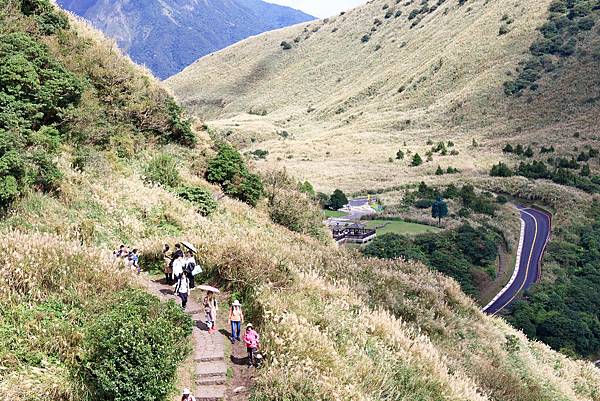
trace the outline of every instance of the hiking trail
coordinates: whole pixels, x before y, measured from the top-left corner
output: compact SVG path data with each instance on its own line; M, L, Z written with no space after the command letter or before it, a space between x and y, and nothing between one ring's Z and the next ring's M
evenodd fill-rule
M227 364L225 360L225 337L219 333L209 334L205 321L204 309L194 298L190 293L186 310L193 320L193 331L192 336L194 365L195 363L195 387L190 383L188 387L195 388L194 395L197 401L219 401L225 399L225 394L227 390ZM164 301L178 299L175 295L172 287L149 279L144 281L150 292L157 296Z

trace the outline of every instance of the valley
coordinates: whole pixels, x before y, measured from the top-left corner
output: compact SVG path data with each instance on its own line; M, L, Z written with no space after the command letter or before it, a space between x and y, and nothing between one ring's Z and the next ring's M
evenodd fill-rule
M268 400L543 401L600 401L600 372L592 362L600 352L599 273L600 234L598 97L598 0L495 1L491 0L374 0L337 16L264 33L205 56L163 83L119 51L113 40L47 0L0 0L0 391L0 399L36 401L179 400L185 387L198 399ZM261 368L242 368L245 345L228 345L228 306L239 300L246 320L260 332ZM362 248L337 246L323 220L351 215L382 233ZM183 309L181 277L221 290L216 333L206 324L214 311L201 304L204 291L191 292L189 310ZM182 274L172 291L168 284L169 257L164 246L182 243L202 272ZM492 304L495 314L480 310L512 277L516 265L514 284ZM537 205L552 214L552 228L529 216ZM342 208L346 203L379 211L371 217ZM145 10L138 2L124 2L120 12ZM70 2L89 11L99 2ZM496 278L497 258L505 258L503 270ZM541 279L531 280L542 257ZM178 40L176 33L165 33L165 40Z

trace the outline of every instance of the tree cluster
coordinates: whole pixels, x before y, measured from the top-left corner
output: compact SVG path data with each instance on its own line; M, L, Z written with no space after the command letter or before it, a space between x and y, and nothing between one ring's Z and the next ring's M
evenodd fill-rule
M390 233L379 236L364 249L364 255L387 259L403 258L420 261L434 269L448 275L458 281L464 291L468 294L476 296L478 292L474 279L474 274L476 270L490 271L489 266L495 262L497 255L496 243L500 239L495 232L487 228L475 228L469 225L464 225L456 229L437 233L423 234L413 237Z

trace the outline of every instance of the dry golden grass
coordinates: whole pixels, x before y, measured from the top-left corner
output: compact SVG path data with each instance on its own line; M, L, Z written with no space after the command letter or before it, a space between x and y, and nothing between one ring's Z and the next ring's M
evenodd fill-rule
M167 85L189 110L207 121L208 125L249 149L266 148L270 153L265 168L285 165L295 176L312 181L319 189L328 190L338 187L351 191L408 183L433 173L437 165L458 167L467 177L486 171L498 158L498 149L470 149L473 137L482 144L490 134L501 132L514 134L515 122L502 118L507 112L506 98L501 90L507 71L514 69L536 34L535 29L543 22L549 1L505 2L474 1L460 8L456 1L448 1L424 18L419 26L411 29L407 16L412 9L420 7L417 3L407 6L383 0L378 0L329 20L300 25L254 37L202 59L167 81ZM428 138L435 142L453 139L460 156L435 157L435 161L418 168L409 168L409 160L388 162L400 148L423 154L431 147L425 144ZM509 35L497 36L501 18L506 14L514 19ZM368 43L361 43L360 37L369 32L376 18L383 21ZM385 19L383 7L387 2L392 9L404 11L402 17ZM297 36L301 40L291 50L283 51L279 45L283 39L291 43ZM265 117L247 114L251 109L269 111ZM283 140L277 133L287 131L291 139Z

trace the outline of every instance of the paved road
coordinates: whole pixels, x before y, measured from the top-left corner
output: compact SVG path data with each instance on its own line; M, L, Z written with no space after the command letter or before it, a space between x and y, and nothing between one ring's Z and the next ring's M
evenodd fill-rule
M498 313L516 299L521 292L529 288L539 279L541 272L541 261L548 241L550 236L551 226L550 215L535 209L519 207L522 222L521 235L518 253L518 262L510 281L501 291L482 311L493 315Z

